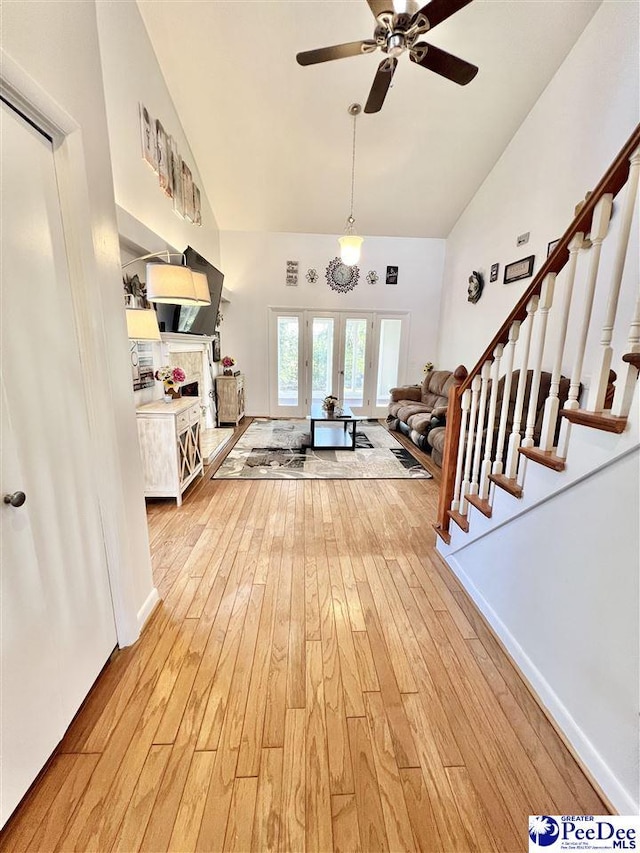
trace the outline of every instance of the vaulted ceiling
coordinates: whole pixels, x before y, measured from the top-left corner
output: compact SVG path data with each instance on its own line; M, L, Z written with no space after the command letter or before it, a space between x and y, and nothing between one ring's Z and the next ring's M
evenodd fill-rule
M353 101L365 104L381 52L305 67L296 64L296 52L372 37L375 22L366 0L138 0L138 5L199 168L204 186L221 230L276 231L340 234L349 211L353 120L346 110ZM400 57L393 83L381 112L358 117L354 212L360 234L445 238L600 4L600 0L475 0L429 33L424 39L480 67L479 74L464 88L413 64L406 55Z

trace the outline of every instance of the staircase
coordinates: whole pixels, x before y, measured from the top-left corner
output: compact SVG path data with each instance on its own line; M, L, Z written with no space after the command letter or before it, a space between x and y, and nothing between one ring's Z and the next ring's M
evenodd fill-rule
M639 373L640 365L640 306L638 256L638 182L640 171L640 125L571 222L556 247L464 381L450 390L436 532L439 552L455 572L533 689L546 712L615 810L625 815L639 812L638 755L639 602L638 501L640 460ZM540 395L542 374L550 388L545 400Z
M519 500L525 495L529 464L544 466L562 476L555 488L563 488L571 477L571 440L575 425L616 435L631 434L630 418L640 363L640 301L635 280L635 303L631 317L618 316L626 261L631 251L637 252L637 243L629 240L637 204L640 167L640 125L570 224L558 244L463 383L451 389L447 414L447 441L445 445L436 532L446 545L451 545L451 522L467 535L472 532L474 512L492 518L496 495L500 489ZM533 438L542 369L552 372L551 388L544 407L542 434L537 445ZM558 392L563 366L571 365L569 398L560 410ZM508 405L514 368L519 372L511 429L507 433ZM632 441L611 442L611 459L637 444L637 422ZM501 410L497 411L498 380L505 376ZM528 371L534 371L529 395L525 398ZM587 378L583 371L587 355L593 370ZM601 314L598 341L594 341L597 314ZM618 344L619 371L611 370ZM606 306L603 311L593 311L596 306ZM559 441L555 442L560 422Z

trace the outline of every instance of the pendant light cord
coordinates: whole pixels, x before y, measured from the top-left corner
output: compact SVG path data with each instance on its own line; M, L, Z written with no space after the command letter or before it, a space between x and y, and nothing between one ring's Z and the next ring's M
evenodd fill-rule
M353 115L353 131L352 154L352 165L351 188L350 218L350 224L353 225L354 221L353 209L354 207L354 196L355 174L356 146L356 129L357 113Z

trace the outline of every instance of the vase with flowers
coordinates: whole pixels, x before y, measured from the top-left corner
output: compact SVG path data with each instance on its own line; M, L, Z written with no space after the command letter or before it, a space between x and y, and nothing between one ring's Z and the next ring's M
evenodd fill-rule
M232 376L232 368L236 363L234 358L230 356L224 356L221 361L223 368L223 375L228 376Z
M183 370L179 367L164 366L155 371L155 379L163 382L164 392L164 399L168 402L181 396L180 387L181 383L185 380L186 376Z

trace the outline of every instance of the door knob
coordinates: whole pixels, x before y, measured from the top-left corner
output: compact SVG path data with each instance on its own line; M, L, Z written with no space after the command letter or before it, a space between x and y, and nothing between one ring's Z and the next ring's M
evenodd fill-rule
M24 492L20 491L17 491L12 494L6 494L3 499L5 504L9 504L14 507L20 507L24 504L26 500L26 496Z

